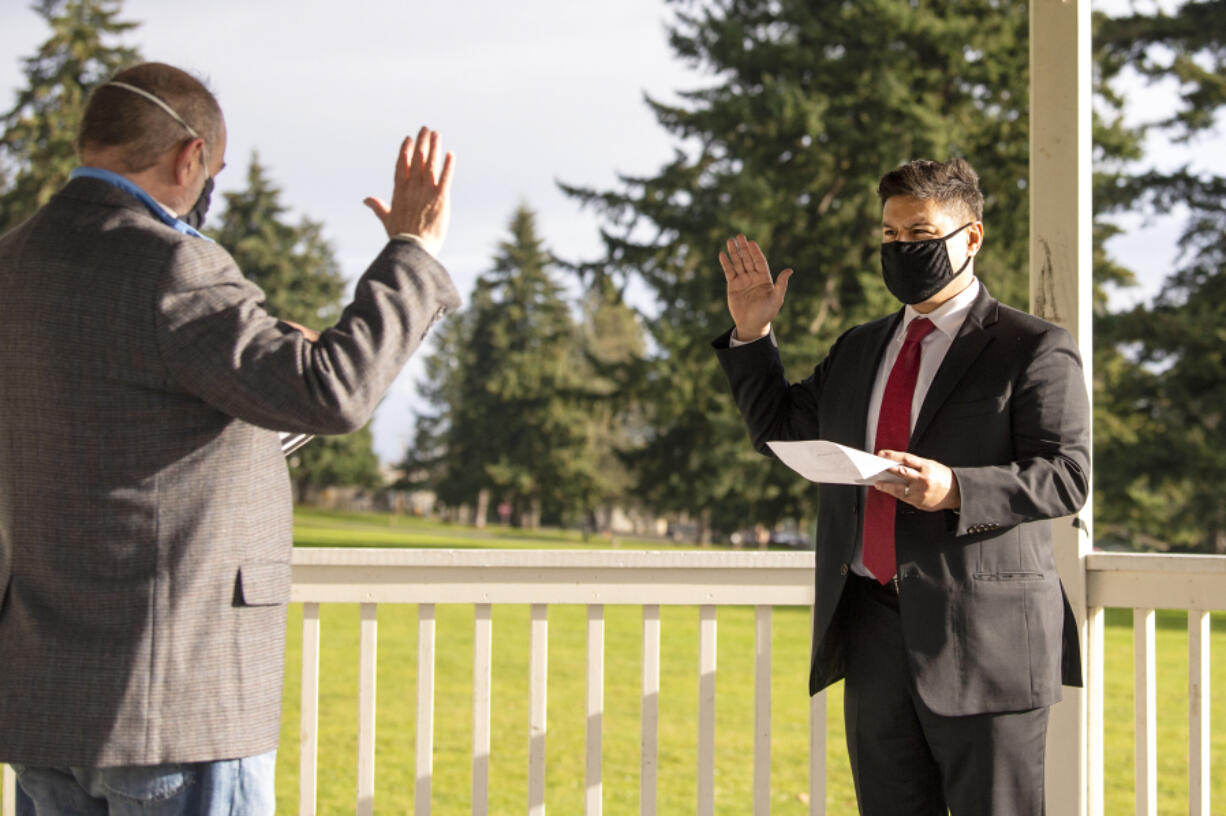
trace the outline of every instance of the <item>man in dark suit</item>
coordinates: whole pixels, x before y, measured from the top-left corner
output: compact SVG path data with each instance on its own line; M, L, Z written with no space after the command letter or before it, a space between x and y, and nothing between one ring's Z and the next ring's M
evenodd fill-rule
M425 130L400 146L391 205L369 198L389 237L336 325L311 336L267 314L261 290L245 278L226 251L197 232L213 179L224 165L226 129L216 99L199 81L169 65L146 64L127 69L92 93L77 142L82 166L45 207L0 239L0 758L18 771L23 814L271 814L291 569L292 495L277 431L339 435L361 427L433 323L461 300L436 256L446 236L452 157L442 155L437 134Z
M849 753L860 811L867 816L1043 814L1044 754L1048 707L1061 699L1061 685L1082 682L1076 628L1055 567L1049 520L1077 512L1088 495L1090 415L1078 350L1065 330L999 303L974 276L974 258L983 246L982 197L971 165L956 158L947 162L914 161L885 174L877 191L883 206L881 259L884 282L905 308L844 333L806 380L787 383L771 328L783 302L791 269L773 279L760 247L738 235L720 255L735 329L714 343L755 446L765 454L767 441L823 439L873 451L898 463L891 471L901 482L880 481L871 487L821 485L816 548L816 587L810 694L845 677L845 715Z

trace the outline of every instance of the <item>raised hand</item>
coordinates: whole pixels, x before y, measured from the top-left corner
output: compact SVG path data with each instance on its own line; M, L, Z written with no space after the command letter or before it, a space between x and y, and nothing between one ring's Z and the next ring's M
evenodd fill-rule
M785 269L779 275L777 281L773 281L765 256L756 242L747 240L743 234L727 241L727 252L719 252L719 260L726 277L728 307L736 326L736 339L747 341L757 339L768 333L772 322L782 305L793 270Z
M429 251L436 256L441 249L448 229L450 217L450 188L455 156L449 152L443 157L440 151L440 138L438 133L422 127L416 141L407 136L402 143L396 163L392 201L390 207L381 199L369 196L364 202L382 222L389 237L404 233L417 235Z

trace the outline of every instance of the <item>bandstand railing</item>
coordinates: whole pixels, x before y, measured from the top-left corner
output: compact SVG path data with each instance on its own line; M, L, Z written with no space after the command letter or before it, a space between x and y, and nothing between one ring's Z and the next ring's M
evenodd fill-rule
M417 717L415 815L430 814L434 747L435 604L471 604L475 609L472 758L472 814L488 814L493 604L530 606L530 737L527 811L534 816L545 812L545 726L549 604L579 604L587 607L585 814L601 814L601 753L604 688L604 613L606 605L630 605L642 608L642 666L640 796L642 814L657 814L656 772L660 679L660 607L673 604L699 607L699 673L696 813L709 816L715 807L715 706L717 607L750 606L755 608L753 814L769 813L771 716L771 614L775 606L812 606L814 557L807 553L325 549L295 551L293 600L303 604L302 686L299 814L316 814L317 740L321 604L360 604L358 760L354 811L373 814L375 784L375 684L378 604L418 604ZM1210 815L1209 610L1226 609L1226 557L1094 553L1085 558L1088 630L1086 754L1087 813L1103 815L1104 608L1133 608L1136 737L1136 814L1157 814L1155 609L1188 610L1189 814ZM809 813L825 814L826 709L824 695L810 700ZM2 816L13 815L13 777L5 767ZM1048 802L1051 814L1078 813L1078 804Z

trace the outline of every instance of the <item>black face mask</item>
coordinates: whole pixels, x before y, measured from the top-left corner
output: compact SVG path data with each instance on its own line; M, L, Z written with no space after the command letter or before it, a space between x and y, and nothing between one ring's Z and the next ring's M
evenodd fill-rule
M974 222L969 222L956 230L943 237L911 242L893 241L881 244L881 262L884 281L890 292L899 300L905 304L921 303L936 294L967 267L972 256L955 272L952 268L945 243Z
M214 185L214 179L210 175L206 180L198 197L190 211L179 218L193 228L199 230L204 223L211 201L211 195Z

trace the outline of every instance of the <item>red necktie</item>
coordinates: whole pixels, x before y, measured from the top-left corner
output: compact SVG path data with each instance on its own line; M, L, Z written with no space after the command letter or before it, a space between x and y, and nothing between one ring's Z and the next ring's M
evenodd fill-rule
M909 444L911 424L911 408L919 369L922 339L936 327L926 318L916 318L908 326L905 340L888 378L882 397L873 452L885 449L905 452ZM896 499L870 486L868 492L865 513L863 539L863 563L883 586L894 578L896 570L895 541L895 519Z

